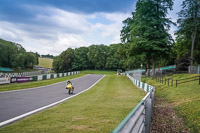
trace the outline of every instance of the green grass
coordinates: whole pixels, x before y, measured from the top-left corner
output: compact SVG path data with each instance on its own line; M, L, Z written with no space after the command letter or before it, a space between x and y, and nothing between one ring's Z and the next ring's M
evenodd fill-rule
M19 132L20 133L42 133L46 132L51 133L89 133L87 132L94 133L102 133L109 132L115 128L125 117L139 102L145 95L145 93L139 89L133 86L132 82L125 76L109 75L103 78L100 82L88 91L67 101L62 103L47 110L41 112L37 114L33 115L11 125L9 125L0 129L0 132L5 133Z
M90 74L116 74L118 72L114 71L106 71L92 70L84 70L86 71L81 71L81 73Z
M47 58L39 58L39 64L38 65L45 68L52 68L53 59Z
M173 87L159 83L154 80L153 80L150 78L144 78L143 81L156 87L156 96L164 99L173 105L176 112L179 116L183 118L185 123L192 133L196 133L200 132L200 88L199 81L195 81L178 85L178 87ZM176 75L165 77L168 78L172 78L175 80L187 78L195 76L197 76L198 75L190 74L176 74Z

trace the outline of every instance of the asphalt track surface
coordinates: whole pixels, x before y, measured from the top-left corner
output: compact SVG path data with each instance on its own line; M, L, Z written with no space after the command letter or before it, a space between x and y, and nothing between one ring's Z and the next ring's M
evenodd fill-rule
M74 88L74 94L70 95L68 94L68 90L65 89L66 85L66 82L62 82L46 86L45 86L17 91L3 92L0 93L0 123L2 123L16 117L40 108L67 98L77 94L87 89L93 85L104 76L102 75L97 75L91 74L82 77L70 80L73 84Z

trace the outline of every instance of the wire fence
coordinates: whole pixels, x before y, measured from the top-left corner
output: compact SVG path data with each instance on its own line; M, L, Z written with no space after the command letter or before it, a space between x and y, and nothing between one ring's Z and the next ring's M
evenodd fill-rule
M188 72L191 74L200 74L200 66L189 66L188 68Z

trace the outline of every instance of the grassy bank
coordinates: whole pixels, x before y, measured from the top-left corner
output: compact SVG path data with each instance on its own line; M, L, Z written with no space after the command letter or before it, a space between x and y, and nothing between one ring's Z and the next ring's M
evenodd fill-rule
M200 88L199 81L195 81L178 85L178 87L172 86L165 85L161 83L155 81L150 78L144 78L143 81L156 87L156 97L161 98L165 100L172 105L176 112L176 114L184 119L184 122L190 130L190 132L195 133L196 133L200 132ZM175 80L187 78L194 76L198 76L197 75L191 74L176 74L176 75L165 77L168 78L172 78Z
M39 64L38 65L42 67L48 68L52 68L53 59L49 58L43 58L39 57L38 60L39 58Z
M0 132L7 133L13 132L28 133L38 133L38 132L42 133L44 132L53 133L57 132L62 133L70 132L71 133L85 133L92 132L96 133L109 132L115 128L119 123L138 103L144 96L145 94L144 92L133 86L132 82L125 76L119 76L111 74L105 77L96 85L88 91L65 102L54 107L31 116L13 124L0 129Z

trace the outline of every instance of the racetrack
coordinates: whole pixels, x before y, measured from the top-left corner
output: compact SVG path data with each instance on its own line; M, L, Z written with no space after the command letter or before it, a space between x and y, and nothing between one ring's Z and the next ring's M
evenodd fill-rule
M87 89L93 85L103 77L103 75L96 75L92 74L90 75L89 75L74 79L70 80L75 88L74 93L73 95L69 95L67 90L65 88L66 86L66 82L62 82L46 86L34 88L23 90L18 91L2 92L0 94L0 126L2 126L9 123L22 118L26 116L21 117L21 118L17 116L22 116L23 114L27 114L29 115L36 112L40 111L39 109L46 107L51 104L52 106L59 103L64 101L73 96ZM28 112L32 112L33 113L28 114ZM36 110L38 111L33 112L35 110ZM13 118L17 118L18 119L13 119Z

